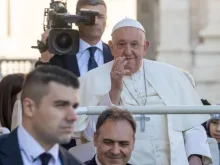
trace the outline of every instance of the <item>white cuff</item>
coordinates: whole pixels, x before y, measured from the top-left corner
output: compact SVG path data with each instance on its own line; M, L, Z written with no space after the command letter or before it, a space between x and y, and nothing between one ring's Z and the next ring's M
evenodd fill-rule
M109 94L109 93L105 95L104 95L101 101L98 105L99 106L107 106L111 107L114 106L118 106L122 105L121 101L120 99L119 105L112 104Z
M208 142L207 140L207 136L204 127L200 126L197 126L193 128L184 132L185 148L187 157L189 157L191 155L195 154L203 156L203 163L208 164L210 164L212 162L211 159L211 155Z

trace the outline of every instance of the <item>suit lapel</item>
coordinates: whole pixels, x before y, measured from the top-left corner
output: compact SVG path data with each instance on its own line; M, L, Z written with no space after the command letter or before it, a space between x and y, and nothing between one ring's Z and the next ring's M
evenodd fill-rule
M59 150L59 155L61 162L62 165L68 165L68 160L63 148L60 147Z
M87 165L97 165L95 158L95 156L94 156L90 163Z
M97 165L95 158L96 154L91 160L85 162L86 165Z
M75 74L76 76L80 77L80 73L78 65L78 63L77 59L76 54L72 55L66 55L64 59L64 64L65 62L64 66L67 67L65 68Z
M104 43L103 44L103 49L104 63L107 63L113 60L113 55L112 57L111 51L108 45Z
M4 156L4 158L2 158L2 164L5 165L12 165L14 164L19 165L23 165L23 163L19 147L17 135L17 129L13 130L3 142L1 145L2 145L0 149L0 155Z

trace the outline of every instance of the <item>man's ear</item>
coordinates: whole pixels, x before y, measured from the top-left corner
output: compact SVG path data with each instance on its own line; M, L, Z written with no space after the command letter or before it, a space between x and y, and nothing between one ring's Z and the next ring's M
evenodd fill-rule
M30 118L33 117L36 112L36 105L34 101L32 99L28 98L24 98L22 103L23 107L22 111L25 116Z
M109 40L108 43L109 46L112 51L113 45L112 40Z
M135 136L134 134L132 146L132 151L134 151L135 141Z
M113 44L112 40L109 40L108 43L110 49L113 56L114 56L113 53L114 55L113 50Z
M150 44L149 41L146 40L144 45L144 49L146 53L148 49Z

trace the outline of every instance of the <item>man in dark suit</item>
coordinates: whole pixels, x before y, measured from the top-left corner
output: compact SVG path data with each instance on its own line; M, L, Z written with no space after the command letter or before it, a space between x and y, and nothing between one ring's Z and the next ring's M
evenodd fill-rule
M101 38L104 32L106 25L107 12L107 8L106 4L104 0L78 0L76 7L76 13L79 13L82 8L84 9L95 10L99 12L99 16L96 16L95 24L92 26L88 26L81 23L76 24L79 30L79 45L75 45L78 49L78 53L69 55L54 55L50 53L47 49L41 54L41 58L36 62L35 66L43 65L47 65L49 64L59 66L70 71L79 77L83 75L90 70L99 66L105 63L107 63L113 60L113 55L112 57L111 51L108 45L102 42ZM62 145L67 149L69 149L77 144L73 138L70 143ZM48 31L42 34L42 40L45 44L48 36Z
M53 55L48 52L48 50L44 51L41 55L41 57L35 66L47 64L57 65L68 70L72 72L77 76L81 76L90 70L103 64L109 62L113 60L109 46L101 41L101 38L104 32L106 25L107 12L107 8L104 0L78 0L76 7L76 13L79 13L82 8L91 10L95 10L99 12L99 16L96 16L95 23L94 25L90 26L85 25L81 23L76 24L79 30L79 45L75 45L78 49L78 53L69 55ZM45 44L48 36L48 30L42 36L42 40Z
M131 114L127 111L122 110L115 108L111 108L111 109L104 111L98 118L96 126L96 131L94 135L94 146L95 146L97 150L97 154L94 156L92 160L86 162L85 161L86 165L113 165L111 164L118 165L131 165L128 162L131 156L132 150L133 152L134 147L136 128L136 124Z
M79 82L76 76L75 76L70 72L55 66L43 66L35 69L26 76L21 96L22 108L22 124L16 129L9 134L0 136L0 165L67 165L84 165L81 162L71 155L66 150L61 148L58 144L67 143L70 141L74 124L77 118L76 115L75 110L78 106L78 94Z

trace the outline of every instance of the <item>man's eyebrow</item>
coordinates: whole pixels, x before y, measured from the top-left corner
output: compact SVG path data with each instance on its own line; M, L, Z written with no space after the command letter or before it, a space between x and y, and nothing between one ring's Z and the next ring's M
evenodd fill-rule
M100 14L99 12L98 16L106 17L106 14Z
M55 103L53 104L70 104L70 102L66 100L57 100L53 102Z
M125 42L125 40L121 39L119 40L117 41L119 42Z
M77 108L79 104L78 103L78 102L73 104L69 101L67 100L56 100L55 102L54 100L54 105L59 106L71 106L71 104L73 108Z
M131 40L133 41L129 41L129 43L139 43L139 41L137 40ZM116 43L123 42L127 42L125 40L121 39L115 42L118 42Z
M138 40L134 40L130 42L138 42L136 43L140 42Z
M130 143L130 141L124 140L114 140L105 138L105 139L102 140L105 141L116 142L121 143Z
M212 121L216 122L220 120L218 119L212 119L211 121Z
M58 100L53 102L55 103L53 104L58 105L63 105L63 106L67 105L71 105L71 102L66 100ZM76 109L77 107L78 109L79 104L80 103L76 102L71 106Z

